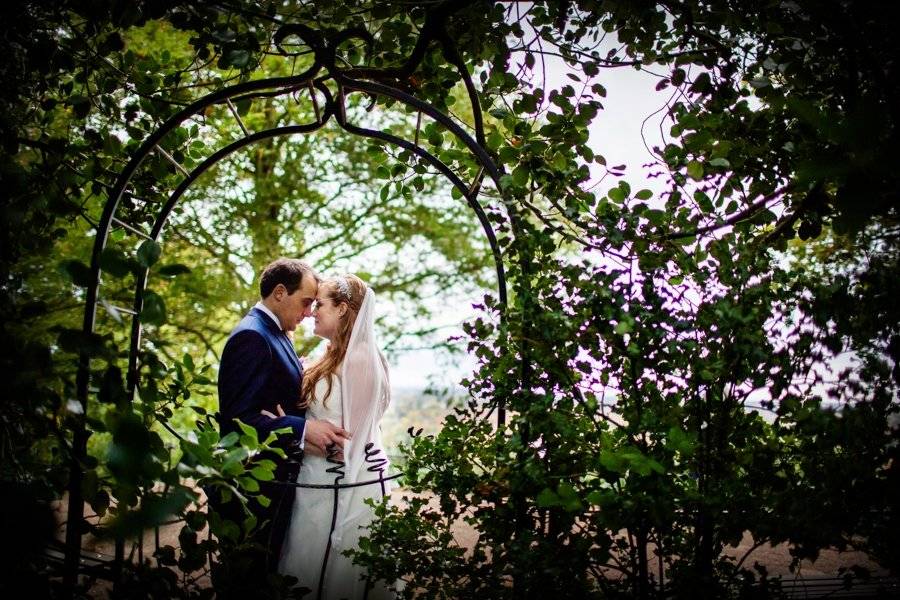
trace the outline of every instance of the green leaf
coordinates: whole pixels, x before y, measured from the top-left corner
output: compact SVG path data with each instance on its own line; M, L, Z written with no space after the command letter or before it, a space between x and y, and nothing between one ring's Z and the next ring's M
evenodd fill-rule
M190 273L191 269L183 264L178 263L174 264L170 264L162 266L156 271L158 275L171 278L178 275Z
M250 437L255 444L258 444L258 437L257 430L253 427L239 420L235 420L237 424L242 431L244 435Z
M580 511L583 507L581 500L573 486L569 483L564 481L558 485L557 493L561 501L562 507L569 512L575 512Z
M287 435L293 435L293 429L290 427L284 427L271 431L262 444L268 446L275 442L279 437ZM270 447L269 451L284 457L284 451L278 447Z
M143 324L160 326L166 322L166 307L164 301L160 295L150 290L145 290L143 298L143 308L140 314L140 319Z
M269 481L274 479L274 473L270 470L259 466L252 468L251 473L253 477L260 481Z
M213 40L221 44L229 43L235 41L237 37L237 35L235 31L228 29L217 29L212 31L210 35Z
M81 329L62 329L58 335L57 342L62 349L66 351L75 353L84 352L91 356L98 356L104 353L106 349L103 338L99 334L95 333L85 334Z
M800 239L805 241L806 240L813 239L819 236L822 231L822 225L821 221L815 220L802 220L797 230L797 234Z
M594 490L589 492L585 498L588 504L596 506L601 506L606 503L609 499L609 493L605 493L599 490Z
M542 507L549 507L558 506L561 504L561 500L557 494L552 490L548 488L544 488L537 496L536 501L537 506Z
M704 173L703 164L697 161L690 161L687 166L687 174L692 178L696 180L702 180Z
M652 198L653 194L651 190L647 189L642 189L635 194L635 198L639 200L647 200Z
M443 143L443 136L437 130L433 130L428 136L428 142L432 145L436 147L440 147Z
M244 116L248 113L252 105L252 98L247 98L242 100L235 102L235 106L239 115Z
M111 275L117 278L121 278L126 276L132 272L135 264L121 252L113 248L105 248L101 254L100 264L102 271Z
M257 480L250 477L241 477L237 480L242 489L251 492L257 492L261 489Z
M529 172L527 168L523 165L519 165L513 170L512 175L512 179L514 184L520 187L524 187L527 183L529 178Z
M241 69L245 67L249 64L251 57L250 51L243 49L232 49L224 52L217 64L218 68L223 69L233 67Z
M498 130L495 129L487 136L486 141L489 149L496 150L500 148L504 141L502 136Z
M627 470L627 465L621 454L610 450L611 451L600 452L599 461L602 466L608 470L617 473L622 473Z
M90 112L91 108L91 104L89 99L83 96L71 96L68 101L71 106L76 117L83 120Z
M256 462L257 467L259 467L273 471L278 467L274 461L267 459L261 459Z
M649 209L643 212L643 216L649 220L653 225L660 226L664 223L666 212L662 210L656 209Z
M88 287L91 282L91 275L90 268L80 261L72 259L60 262L60 271L68 277L76 286L83 287Z
M684 455L689 455L692 453L694 444L692 438L680 428L673 426L668 431L666 438L666 446L672 450L680 453Z
M149 268L156 263L161 255L161 245L152 240L145 240L138 249L137 254L137 260L140 265L146 268Z
M223 448L228 448L235 445L239 440L239 433L231 431L219 441L219 446Z
M610 189L607 195L610 200L616 203L621 203L625 201L626 195L624 189L618 187Z
M695 79L689 89L692 93L705 94L711 91L712 87L711 79L709 73L705 72L701 72Z
M633 320L628 317L625 317L618 323L614 329L614 333L621 335L626 333L630 333L633 329Z
M698 190L694 194L693 196L698 205L701 210L707 213L712 213L714 210L714 206L711 200L708 195L703 192Z
M561 171L565 171L569 165L568 160L563 153L557 153L553 156L552 163L553 167L557 170Z
M247 449L241 446L237 446L228 452L223 463L222 472L228 475L237 475L243 471L243 466L242 462L249 456Z

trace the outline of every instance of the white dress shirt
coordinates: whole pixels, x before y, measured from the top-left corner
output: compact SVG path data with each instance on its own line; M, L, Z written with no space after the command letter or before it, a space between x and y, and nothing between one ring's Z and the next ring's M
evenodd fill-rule
M278 327L279 329L283 331L283 328L278 317L276 316L274 312L265 305L262 301L258 301L254 307L260 310L271 318Z

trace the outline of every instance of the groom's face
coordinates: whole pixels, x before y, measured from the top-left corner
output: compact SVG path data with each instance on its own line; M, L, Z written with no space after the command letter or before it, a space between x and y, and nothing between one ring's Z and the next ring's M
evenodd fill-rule
M305 275L300 286L293 294L287 294L286 290L282 288L281 293L275 296L278 301L279 319L285 331L294 331L303 319L311 316L313 303L317 295L318 285L314 278Z

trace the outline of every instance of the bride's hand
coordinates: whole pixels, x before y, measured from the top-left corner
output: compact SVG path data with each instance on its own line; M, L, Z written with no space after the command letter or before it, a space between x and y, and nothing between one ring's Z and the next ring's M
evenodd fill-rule
M280 404L276 406L277 415L269 411L265 410L260 410L261 414L273 419L281 417L286 416L285 412L282 408Z

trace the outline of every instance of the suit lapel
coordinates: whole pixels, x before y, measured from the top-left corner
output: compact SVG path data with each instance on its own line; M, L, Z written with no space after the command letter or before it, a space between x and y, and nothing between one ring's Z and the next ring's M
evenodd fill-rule
M289 361L302 376L302 366L300 363L295 350L287 337L272 320L270 317L258 309L253 309L258 319L262 321L269 332L278 342L283 350L289 358Z
M277 336L281 342L282 346L290 357L292 363L302 375L302 368L295 350L290 341L284 333L278 332Z

